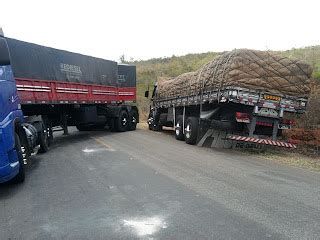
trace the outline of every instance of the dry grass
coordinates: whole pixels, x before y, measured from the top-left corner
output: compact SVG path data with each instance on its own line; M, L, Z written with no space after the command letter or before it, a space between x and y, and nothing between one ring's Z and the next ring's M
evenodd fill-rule
M289 165L292 166L299 167L307 169L316 171L320 171L320 157L311 157L304 155L301 154L294 151L292 152L287 152L281 151L273 152L267 151L265 152L260 154L260 157L283 164Z
M139 122L137 126L138 129L149 130L147 122L143 121L144 122Z

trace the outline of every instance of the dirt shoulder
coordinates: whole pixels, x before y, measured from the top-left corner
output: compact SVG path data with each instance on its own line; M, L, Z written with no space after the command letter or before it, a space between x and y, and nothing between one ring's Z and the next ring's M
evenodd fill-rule
M292 166L299 167L316 171L320 171L320 157L318 156L310 157L294 151L289 152L279 151L274 152L268 151L265 152L257 154L258 157L261 158L265 159Z

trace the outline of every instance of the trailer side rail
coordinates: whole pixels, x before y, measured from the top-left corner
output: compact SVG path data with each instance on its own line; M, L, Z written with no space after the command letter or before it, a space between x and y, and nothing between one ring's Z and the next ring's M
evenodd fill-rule
M136 87L116 87L101 85L97 85L74 83L30 79L16 78L16 83L21 103L24 104L76 104L99 103L128 102L135 102L136 98Z
M270 93L261 91L255 91L247 89L236 87L229 87L214 91L209 91L203 92L203 95L199 94L198 95L184 96L168 99L156 99L155 103L155 107L159 108L177 106L175 107L183 106L198 105L206 103L219 103L230 102L252 106L256 106L260 107L276 109L283 109L283 111L292 112L305 112L308 99L301 97L297 97L285 95L275 94Z

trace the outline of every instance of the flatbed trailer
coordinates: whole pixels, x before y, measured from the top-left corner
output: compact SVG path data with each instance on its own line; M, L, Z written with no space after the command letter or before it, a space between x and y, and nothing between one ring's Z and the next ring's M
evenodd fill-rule
M183 96L167 97L163 97L163 94L158 94L158 88L156 83L152 94L149 118L148 119L149 129L157 131L161 130L163 126L174 128L176 140L185 140L188 144L207 145L214 147L228 148L235 147L259 147L266 145L289 148L297 148L294 144L285 142L281 140L282 132L285 129L290 129L294 122L294 115L305 113L309 99L305 96L290 95L270 93L269 91L232 86L217 88L209 91L203 88L196 95L194 89L190 89L188 85L183 86L185 89L179 92L191 93ZM149 91L146 91L145 96L149 97Z

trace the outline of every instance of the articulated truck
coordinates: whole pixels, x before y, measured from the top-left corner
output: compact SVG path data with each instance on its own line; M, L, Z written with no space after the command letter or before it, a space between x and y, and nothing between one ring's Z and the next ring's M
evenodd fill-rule
M68 135L68 126L76 126L79 131L87 131L95 129L103 129L107 124L112 131L120 131L135 130L139 119L138 110L135 105L136 97L136 66L124 65L119 65L115 62L42 46L4 37L1 32L0 41L0 174L0 183L8 181L23 182L25 177L25 166L32 154L48 151L55 130L61 130Z
M291 128L297 115L306 111L310 89L309 85L312 72L312 68L305 62L280 56L276 53L244 49L224 53L195 72L186 73L172 79L159 79L153 90L148 122L150 130L159 131L164 126L174 128L176 139L183 140L187 143L222 148L241 147L259 147L267 145L289 148L297 148L294 144L280 140L283 130ZM145 96L149 97L149 91L146 91Z

